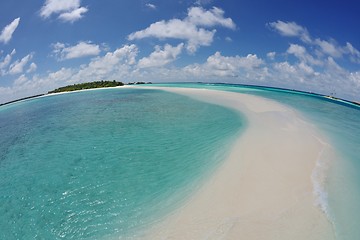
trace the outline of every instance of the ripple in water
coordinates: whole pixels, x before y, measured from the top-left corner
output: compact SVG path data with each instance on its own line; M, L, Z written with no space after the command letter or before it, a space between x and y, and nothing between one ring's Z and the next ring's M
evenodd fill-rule
M61 239L97 239L120 236L135 236L137 232L176 207L195 188L197 183L221 162L227 149L227 145L243 126L243 120L237 113L221 107L200 102L178 95L155 90L125 89L106 89L46 97L15 104L0 110L0 239Z

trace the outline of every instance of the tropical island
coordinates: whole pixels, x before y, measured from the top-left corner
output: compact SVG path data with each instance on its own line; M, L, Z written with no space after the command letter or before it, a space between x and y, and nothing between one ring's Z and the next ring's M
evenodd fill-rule
M123 86L124 84L125 83L114 81L116 80L110 81L105 81L101 80L103 81L98 81L82 83L70 85L58 88L54 90L48 92L49 94L54 93L67 92L81 90L88 89L103 88L112 87Z
M69 92L73 91L89 89L104 88L115 87L122 86L126 85L122 82L119 82L115 80L111 81L105 80L106 81L103 80L99 81L90 82L75 84L62 87L56 89L48 92L48 93L39 94L31 96L25 97L7 102L3 103L0 103L0 107L1 106L21 101L43 96L49 94L65 92ZM129 85L149 84L153 84L150 82L130 82L126 84Z

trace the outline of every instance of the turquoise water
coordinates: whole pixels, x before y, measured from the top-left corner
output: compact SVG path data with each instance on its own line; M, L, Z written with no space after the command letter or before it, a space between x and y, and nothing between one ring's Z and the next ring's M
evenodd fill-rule
M121 236L131 237L137 234L180 204L213 169L222 162L233 138L246 127L246 120L236 113L218 106L203 103L181 96L161 91L134 89L107 89L40 98L0 107L0 217L0 239L52 239L56 238L75 239L99 239ZM155 86L195 87L247 93L279 101L296 109L325 135L334 147L337 158L325 169L327 177L322 190L324 210L333 223L338 240L360 239L360 149L360 108L306 94L267 88L217 84L163 84ZM325 154L320 161L328 162Z
M320 165L324 165L324 169L326 177L322 191L318 193L321 202L321 206L328 216L330 221L333 223L338 240L347 240L360 239L360 159L360 107L353 105L327 99L315 95L284 90L261 87L221 84L200 84L192 83L190 84L159 84L159 86L189 87L196 88L205 88L244 93L250 94L275 100L291 107L297 110L311 123L316 125L323 135L325 135L335 149L337 159L333 160L329 162L326 155L322 156L323 159L319 159ZM320 171L323 169L316 169L315 170Z
M79 92L34 99L6 106L0 107L0 239L100 239L118 237L134 237L158 218L172 210L187 197L206 176L222 162L233 140L246 125L245 119L237 113L225 108L196 101L186 97L161 91L134 89L107 89L102 90Z

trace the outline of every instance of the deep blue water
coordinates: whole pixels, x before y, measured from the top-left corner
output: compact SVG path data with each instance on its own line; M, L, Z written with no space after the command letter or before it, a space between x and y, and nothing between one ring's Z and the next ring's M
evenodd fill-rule
M237 113L225 108L196 101L186 97L162 91L134 89L107 89L57 95L34 99L0 107L0 239L98 239L123 236L129 237L134 236L158 218L176 208L216 166L222 163L233 140L246 125L245 119Z

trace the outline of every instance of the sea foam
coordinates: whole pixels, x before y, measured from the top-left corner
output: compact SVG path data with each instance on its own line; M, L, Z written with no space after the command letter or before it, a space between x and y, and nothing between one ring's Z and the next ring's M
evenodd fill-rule
M328 192L326 190L327 173L329 168L330 162L329 154L331 149L331 145L321 139L316 137L321 144L322 144L322 148L318 155L315 166L312 172L311 178L313 186L313 193L315 197L315 205L321 209L326 215L328 219L332 222L329 210Z

